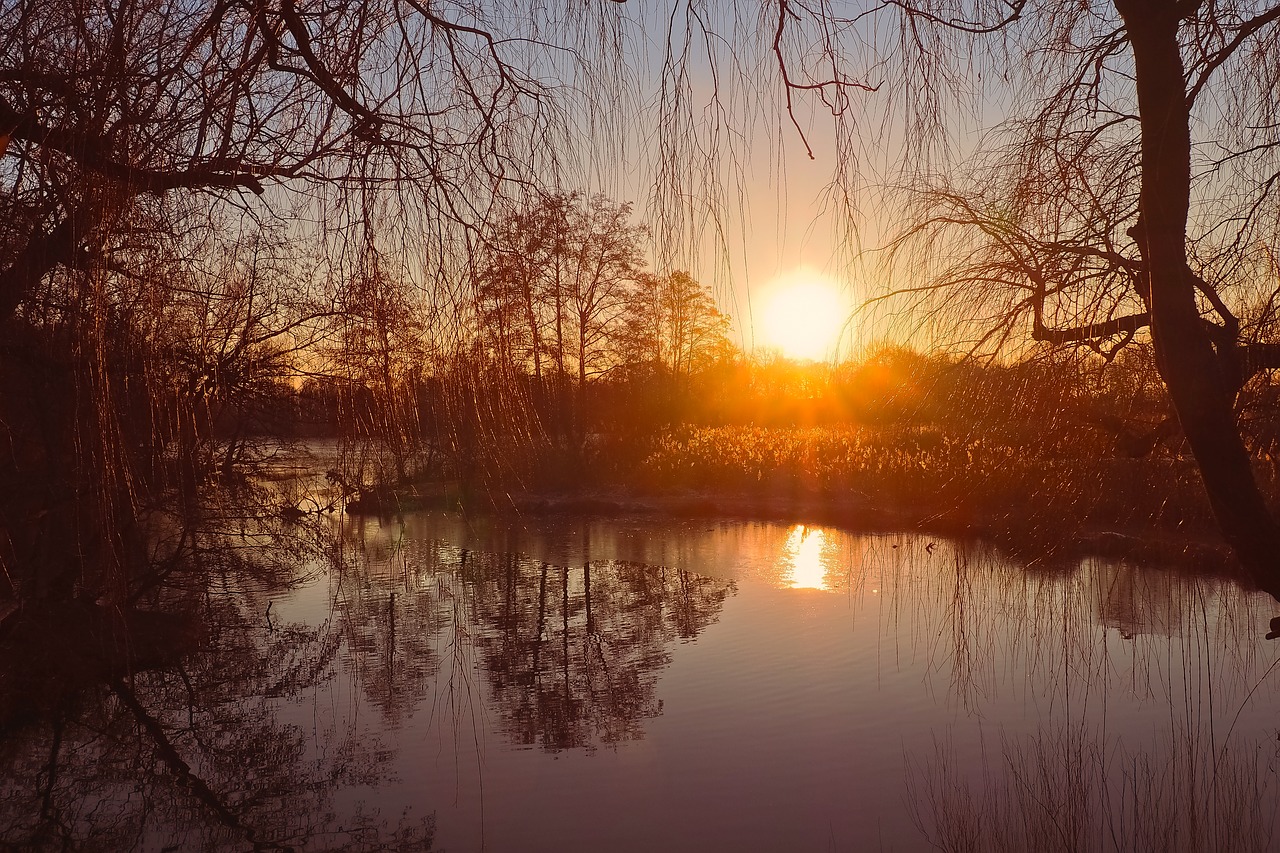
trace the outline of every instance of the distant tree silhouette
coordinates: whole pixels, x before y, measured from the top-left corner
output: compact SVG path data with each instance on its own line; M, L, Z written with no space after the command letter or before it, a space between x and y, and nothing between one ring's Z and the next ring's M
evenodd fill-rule
M633 287L641 275L644 228L631 222L631 206L600 195L587 196L575 192L552 194L511 211L486 235L477 265L474 287L479 333L495 357L517 373L532 374L538 398L552 408L547 413L560 439L581 439L583 402L588 382L618 366L625 314L633 298Z
M626 325L626 358L633 365L645 365L674 380L687 380L694 373L731 354L734 348L728 338L729 318L721 312L709 288L693 279L687 272L677 271L664 275L645 274L639 277L627 302Z

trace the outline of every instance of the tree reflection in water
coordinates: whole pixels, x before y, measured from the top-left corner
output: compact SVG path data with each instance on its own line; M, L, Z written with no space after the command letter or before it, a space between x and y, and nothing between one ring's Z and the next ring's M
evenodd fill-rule
M61 611L23 618L2 639L0 680L0 840L15 849L426 850L432 845L434 816L420 813L384 814L358 804L391 781L397 731L418 710L445 695L459 717L462 703L479 701L498 711L499 729L515 744L540 744L544 749L595 748L642 736L643 721L662 712L655 686L673 642L694 637L716 618L735 585L672 569L609 561L568 568L521 557L462 550L434 540L386 541L314 524L312 547L282 547L276 522L256 522L228 537L182 535L183 543L200 542L199 569L172 574L148 596L159 609L112 615L94 605L71 603ZM328 613L306 613L305 624L291 623L273 605L318 568L328 573ZM350 725L319 705L318 692L349 680L381 715L376 725Z
M1278 816L1276 725L1259 726L1259 713L1275 697L1276 647L1258 641L1258 626L1266 623L1269 601L1245 597L1226 579L1141 570L1118 562L1086 560L1069 572L1010 580L992 566L957 556L949 578L952 588L941 669L950 670L952 693L972 716L980 718L1010 699L1023 703L1035 727L1000 725L995 743L963 744L938 731L931 750L910 750L907 756L909 800L916 820L935 849L957 853L968 851L1274 851Z
M0 758L6 770L0 793L0 838L21 849L191 849L285 850L319 843L325 850L383 850L400 836L414 849L428 848L433 829L430 817L386 831L388 817L364 810L344 819L334 814L332 796L343 787L375 785L382 774L370 745L349 732L329 732L320 751L312 747L312 733L277 718L280 701L295 697L331 675L337 637L329 628L278 627L270 633L246 621L231 602L211 599L204 616L211 635L206 645L176 666L111 678L104 684L90 685L4 737Z
M941 850L1266 850L1275 836L1276 645L1258 639L1272 606L1222 578L1139 569L1123 562L1073 559L1027 568L976 545L829 531L806 539L785 525L698 525L623 531L565 521L566 531L537 530L565 547L550 560L524 556L519 542L478 541L471 550L444 543L411 520L383 525L317 520L287 543L272 521L225 536L185 535L199 569L176 571L124 613L80 601L28 609L0 635L0 844L20 849L423 850L432 844L517 849L540 837L547 849L601 849L582 839L632 843L631 849L751 847L763 838L855 850L877 837L919 845L900 795L905 755L914 817ZM787 544L808 541L825 590L793 588ZM740 583L601 555L655 560L664 547L683 565L735 567ZM718 621L732 595L735 613L664 677L677 646ZM567 821L566 808L592 817Z
M621 562L586 563L580 568L557 567L509 557L482 576L478 615L486 630L477 642L494 698L503 715L503 730L516 742L552 750L613 744L642 736L642 721L660 714L663 706L655 691L658 674L670 661L669 647L676 639L690 639L715 620L733 583L697 576L685 571Z
M582 747L588 750L641 737L643 721L662 713L655 686L675 641L691 639L716 620L735 583L676 569L621 561L590 561L575 567L557 566L514 553L498 554L461 549L433 540L358 540L333 576L343 634L349 638L342 660L389 723L396 723L422 702L434 677L437 693L456 717L469 710L462 705L480 700L500 715L496 728L516 745L537 745L549 751ZM481 698L469 679L478 671L488 689Z
M0 838L5 849L47 850L358 850L431 849L434 815L409 813L390 815L338 797L369 790L386 780L380 752L367 733L331 726L319 731L292 721L282 710L303 703L314 688L334 678L342 638L330 623L307 627L273 620L262 599L278 594L303 573L306 548L282 548L271 522L257 522L227 538L184 533L180 540L201 550L188 570L172 574L148 596L160 609L118 612L76 600L12 619L0 644L0 726ZM281 571L291 554L294 572Z

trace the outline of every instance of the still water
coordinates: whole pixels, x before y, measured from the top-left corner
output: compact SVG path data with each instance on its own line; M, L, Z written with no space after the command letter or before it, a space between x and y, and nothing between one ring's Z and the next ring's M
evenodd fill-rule
M544 518L504 522L425 512L397 519L328 521L329 544L319 551L278 556L266 576L229 563L202 597L210 649L177 668L137 672L22 728L3 748L2 839L35 847L105 849L426 849L455 851L1208 850L1276 850L1280 646L1261 638L1276 603L1222 580L1098 559L1016 565L980 544L774 523Z

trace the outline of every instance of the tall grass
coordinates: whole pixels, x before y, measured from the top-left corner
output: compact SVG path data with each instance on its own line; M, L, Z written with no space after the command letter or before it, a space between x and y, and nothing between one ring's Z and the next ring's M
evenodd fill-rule
M638 464L611 469L614 480L650 493L677 490L745 493L859 503L901 512L914 519L948 520L993 532L1012 531L1072 534L1089 527L1128 529L1156 527L1187 532L1208 532L1213 522L1191 462L1169 457L1134 459L1114 456L1047 454L982 435L949 433L937 427L854 426L783 428L725 426L687 428L665 434L647 444L643 453L628 451Z

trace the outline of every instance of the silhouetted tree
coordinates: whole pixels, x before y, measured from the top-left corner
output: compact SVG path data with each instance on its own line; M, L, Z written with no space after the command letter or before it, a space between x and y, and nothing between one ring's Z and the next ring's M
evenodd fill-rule
M644 264L641 253L646 229L630 222L631 206L600 195L586 197L576 192L548 196L506 215L487 236L478 262L474 290L481 335L500 361L520 373L532 373L537 398L549 402L551 421L559 438L580 437L582 404L589 380L618 366L624 316L632 297L632 289ZM544 364L553 371L553 377L546 377Z
M489 200L504 181L529 182L554 161L569 126L531 70L547 55L540 9L490 15L474 7L395 1L341 7L306 1L188 4L13 0L0 6L0 145L6 191L0 196L0 458L0 555L11 594L127 597L128 578L146 559L139 514L151 484L166 489L163 432L176 434L179 490L188 495L197 484L207 424L248 390L238 371L265 377L308 335L262 286L264 263L220 281L217 244L251 243L266 223L285 223L291 240L324 261L313 268L294 263L290 285L299 294L324 296L325 282L388 281L360 274L367 233L405 257L425 258L420 268L439 272L456 232L484 221ZM151 424L135 419L123 415L151 409ZM374 316L373 339L391 340ZM593 31L605 36L612 25L606 14ZM363 300L385 314L386 299ZM575 67L591 76L585 53ZM156 374L146 366L183 366ZM571 44L576 27L559 32Z
M730 355L734 349L728 338L729 318L721 312L710 290L682 270L665 275L644 274L639 277L627 303L626 357L632 365L646 365L673 379L687 381L691 375Z
M913 271L926 276L896 294L926 296L916 306L950 318L982 345L1032 339L1054 345L1090 345L1108 358L1143 331L1154 343L1157 368L1196 461L1221 531L1260 583L1280 593L1280 533L1254 480L1232 404L1243 384L1262 367L1275 364L1280 349L1240 315L1259 293L1275 291L1274 276L1256 256L1269 255L1280 225L1274 212L1280 148L1272 93L1278 71L1272 54L1280 31L1280 6L1212 0L1168 4L1159 0L1115 0L1114 4L939 2L913 0L884 8L901 22L900 56L911 79L915 162L933 164L907 176L921 203L902 242ZM949 166L933 146L948 97L974 82L974 55L1010 69L989 84L1011 99L990 141Z

